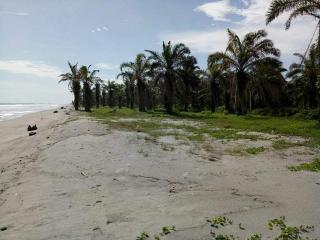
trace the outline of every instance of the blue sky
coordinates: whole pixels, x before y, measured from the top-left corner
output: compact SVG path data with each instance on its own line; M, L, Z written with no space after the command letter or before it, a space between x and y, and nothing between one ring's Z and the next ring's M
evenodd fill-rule
M315 20L307 17L301 18L294 23L289 31L284 30L285 15L269 26L265 26L265 12L271 0L222 0L218 1L182 0L37 0L0 0L0 102L33 102L66 103L71 101L72 96L67 90L66 85L57 83L59 74L68 71L67 61L87 65L92 64L96 69L100 69L100 77L106 80L114 79L119 70L119 63L132 60L137 53L142 52L146 49L159 50L163 40L177 42L183 42L191 48L192 52L197 58L201 67L205 67L206 59L211 52L224 50L227 41L226 28L230 28L242 36L247 32L264 28L269 32L269 36L282 51L282 59L287 67L294 60L293 53L304 51L311 37L316 25Z

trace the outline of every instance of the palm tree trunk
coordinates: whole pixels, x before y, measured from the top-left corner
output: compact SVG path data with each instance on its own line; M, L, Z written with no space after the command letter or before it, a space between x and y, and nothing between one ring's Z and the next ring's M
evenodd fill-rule
M185 87L186 87L185 97L184 110L185 111L187 112L188 110L189 105L190 91L190 87L187 83Z
M170 114L173 112L173 101L174 93L173 78L167 74L167 76L165 78L165 87L164 98L164 102L165 108L167 113Z
M137 83L138 87L139 101L139 111L141 112L145 112L145 89L144 85L141 80L138 80Z
M85 110L86 112L90 112L91 106L91 93L90 84L88 82L84 82L84 102Z
M73 84L74 102L73 102L75 110L77 111L79 110L80 100L80 96L81 86L79 82L75 81L71 84Z
M95 94L96 96L95 95L96 99L96 108L99 108L100 104L100 84L96 84Z
M216 105L215 100L215 91L216 91L215 87L215 83L214 81L216 80L212 79L211 79L210 83L211 101L211 112L215 112L215 103Z

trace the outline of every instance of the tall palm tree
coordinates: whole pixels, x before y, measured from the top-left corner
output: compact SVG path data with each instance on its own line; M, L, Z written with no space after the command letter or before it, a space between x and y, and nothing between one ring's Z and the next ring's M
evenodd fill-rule
M108 98L107 103L108 101L108 106L112 108L114 107L116 103L115 104L116 93L117 87L115 82L113 81L108 81L106 87L108 95Z
M137 54L135 61L121 64L120 68L121 72L118 76L131 76L137 83L139 102L139 110L140 112L144 112L146 111L145 104L145 90L146 86L145 84L146 80L150 77L151 71L149 61L144 54Z
M199 81L200 70L198 66L197 65L197 61L195 57L191 56L190 56L186 58L186 60L182 62L182 67L178 72L179 76L182 81L183 85L183 91L182 96L183 94L184 111L188 111L188 110L190 104L191 96L191 88L195 86L196 86Z
M151 54L150 58L149 58L152 63L152 67L154 71L154 76L156 81L163 81L164 89L163 88L164 94L163 92L164 98L164 105L167 113L172 113L174 101L176 80L179 78L179 71L182 67L183 62L185 61L187 56L190 54L190 50L185 45L181 43L172 45L170 41L166 44L164 41L162 47L162 52L160 53L154 51L146 50L147 52Z
M94 80L95 88L95 92L96 104L96 108L99 108L101 100L100 98L101 94L101 86L102 82L103 82L101 78L97 77Z
M107 87L105 83L102 83L102 97L101 102L103 107L106 106L107 98L106 91Z
M218 97L219 93L219 87L220 83L224 80L226 80L226 75L225 70L227 67L224 63L223 65L223 60L220 53L216 53L209 55L207 62L208 66L208 68L206 72L206 77L208 78L210 85L210 102L211 112L215 112L215 108L217 104L216 101Z
M83 85L84 95L83 93L84 101L85 112L90 112L92 105L92 95L91 86L94 82L96 78L95 76L98 71L99 73L99 70L94 70L90 71L91 64L87 67L88 66L82 66L79 71L80 71L81 79L83 81Z
M121 75L124 83L127 101L127 107L131 106L130 107L132 110L134 107L134 103L135 93L134 95L135 89L135 77L132 71L122 71L117 77L118 79Z
M252 69L259 63L268 59L272 59L280 57L280 51L274 47L273 42L269 39L266 38L267 34L265 30L259 30L256 32L251 32L246 34L242 40L235 33L228 29L229 39L225 53L216 53L216 57L223 59L224 63L231 68L229 69L234 73L236 81L236 110L238 114L243 114L247 112L248 103L247 98L247 84L249 80Z
M80 75L78 69L77 64L73 65L69 62L68 63L70 70L70 72L63 74L60 75L60 79L61 78L59 82L69 81L68 86L71 92L73 92L74 96L73 104L76 111L79 109L80 101L80 94L81 90L80 79Z

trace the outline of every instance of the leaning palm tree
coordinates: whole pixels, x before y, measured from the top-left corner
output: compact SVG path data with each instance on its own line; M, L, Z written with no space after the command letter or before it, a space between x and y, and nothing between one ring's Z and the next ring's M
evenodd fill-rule
M274 20L280 15L285 12L290 12L289 18L287 20L285 24L285 28L288 29L290 28L292 20L300 16L311 16L315 18L318 22L319 33L318 34L318 59L320 62L320 1L318 0L273 0L269 7L266 17L267 17L266 22L268 24L272 22ZM303 57L302 62L304 59Z
M83 82L83 88L84 94L83 92L84 101L85 112L90 112L92 105L92 95L91 86L94 82L96 78L95 76L98 71L99 73L99 70L95 70L91 71L90 70L91 65L87 66L82 66L79 71L80 71L81 79Z
M290 12L289 18L287 20L285 24L286 29L289 29L291 25L292 20L299 16L307 15L312 16L319 20L320 18L320 1L318 0L273 0L270 5L268 10L267 15L266 23L268 24L274 20L280 15L285 12Z
M73 92L74 96L73 104L76 111L79 109L80 97L81 88L80 81L80 75L77 66L77 64L73 65L69 62L68 63L70 70L70 72L63 74L60 75L61 78L59 82L69 81L68 86L71 92Z
M138 93L139 101L139 110L140 112L144 112L146 110L145 105L145 91L146 87L145 83L148 78L150 77L151 71L149 61L144 54L138 54L134 62L130 62L121 64L120 69L121 73L117 76L129 77L129 76L137 82Z
M216 57L221 58L226 65L230 67L230 69L234 74L236 81L236 104L235 102L237 114L243 114L247 112L248 103L247 98L247 91L246 87L250 77L251 71L257 64L268 59L272 59L280 57L280 51L274 47L273 42L269 39L266 38L267 34L265 30L259 30L256 32L251 32L246 34L242 40L235 33L228 29L229 39L225 53L216 53Z
M156 81L163 81L163 85L164 87L163 91L164 99L164 105L167 113L172 113L174 101L176 80L179 78L179 71L182 67L183 62L186 61L187 56L190 54L190 50L185 45L181 43L174 45L173 46L170 41L166 44L164 41L162 47L162 52L160 53L154 51L146 50L147 52L151 54L150 58L149 58L152 63L152 67L154 71L154 76Z

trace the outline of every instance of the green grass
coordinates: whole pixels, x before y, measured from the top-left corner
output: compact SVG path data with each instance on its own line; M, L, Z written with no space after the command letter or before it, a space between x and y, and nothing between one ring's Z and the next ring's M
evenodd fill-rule
M244 150L248 153L254 155L254 154L258 154L262 152L266 151L267 148L266 148L262 146L261 147L257 147L247 148Z
M320 159L316 159L311 162L309 163L303 163L297 166L289 166L288 169L292 171L303 171L303 170L305 171L320 172Z
M272 147L277 150L287 149L288 148L298 146L304 145L302 143L298 142L299 143L294 143L283 140L278 140L273 142Z
M125 108L114 110L107 107L98 109L94 109L89 115L108 123L111 128L142 132L158 135L171 135L169 134L162 134L161 131L154 131L168 128L177 129L181 129L194 134L187 137L189 140L203 142L207 135L220 139L244 139L257 140L260 136L254 135L237 134L237 131L249 131L262 132L276 134L300 136L306 138L310 138L313 147L320 145L320 129L318 121L312 120L303 120L291 117L273 117L254 115L239 116L230 114L205 112L196 113L192 112L182 112L171 115L167 115L162 111L156 111L141 113L136 110ZM161 120L168 118L174 120L184 119L194 121L201 124L200 128L195 126L177 125L161 123ZM282 149L294 146L290 143L276 141L273 146L276 149ZM115 121L121 118L129 118L136 119L136 121L127 122Z

